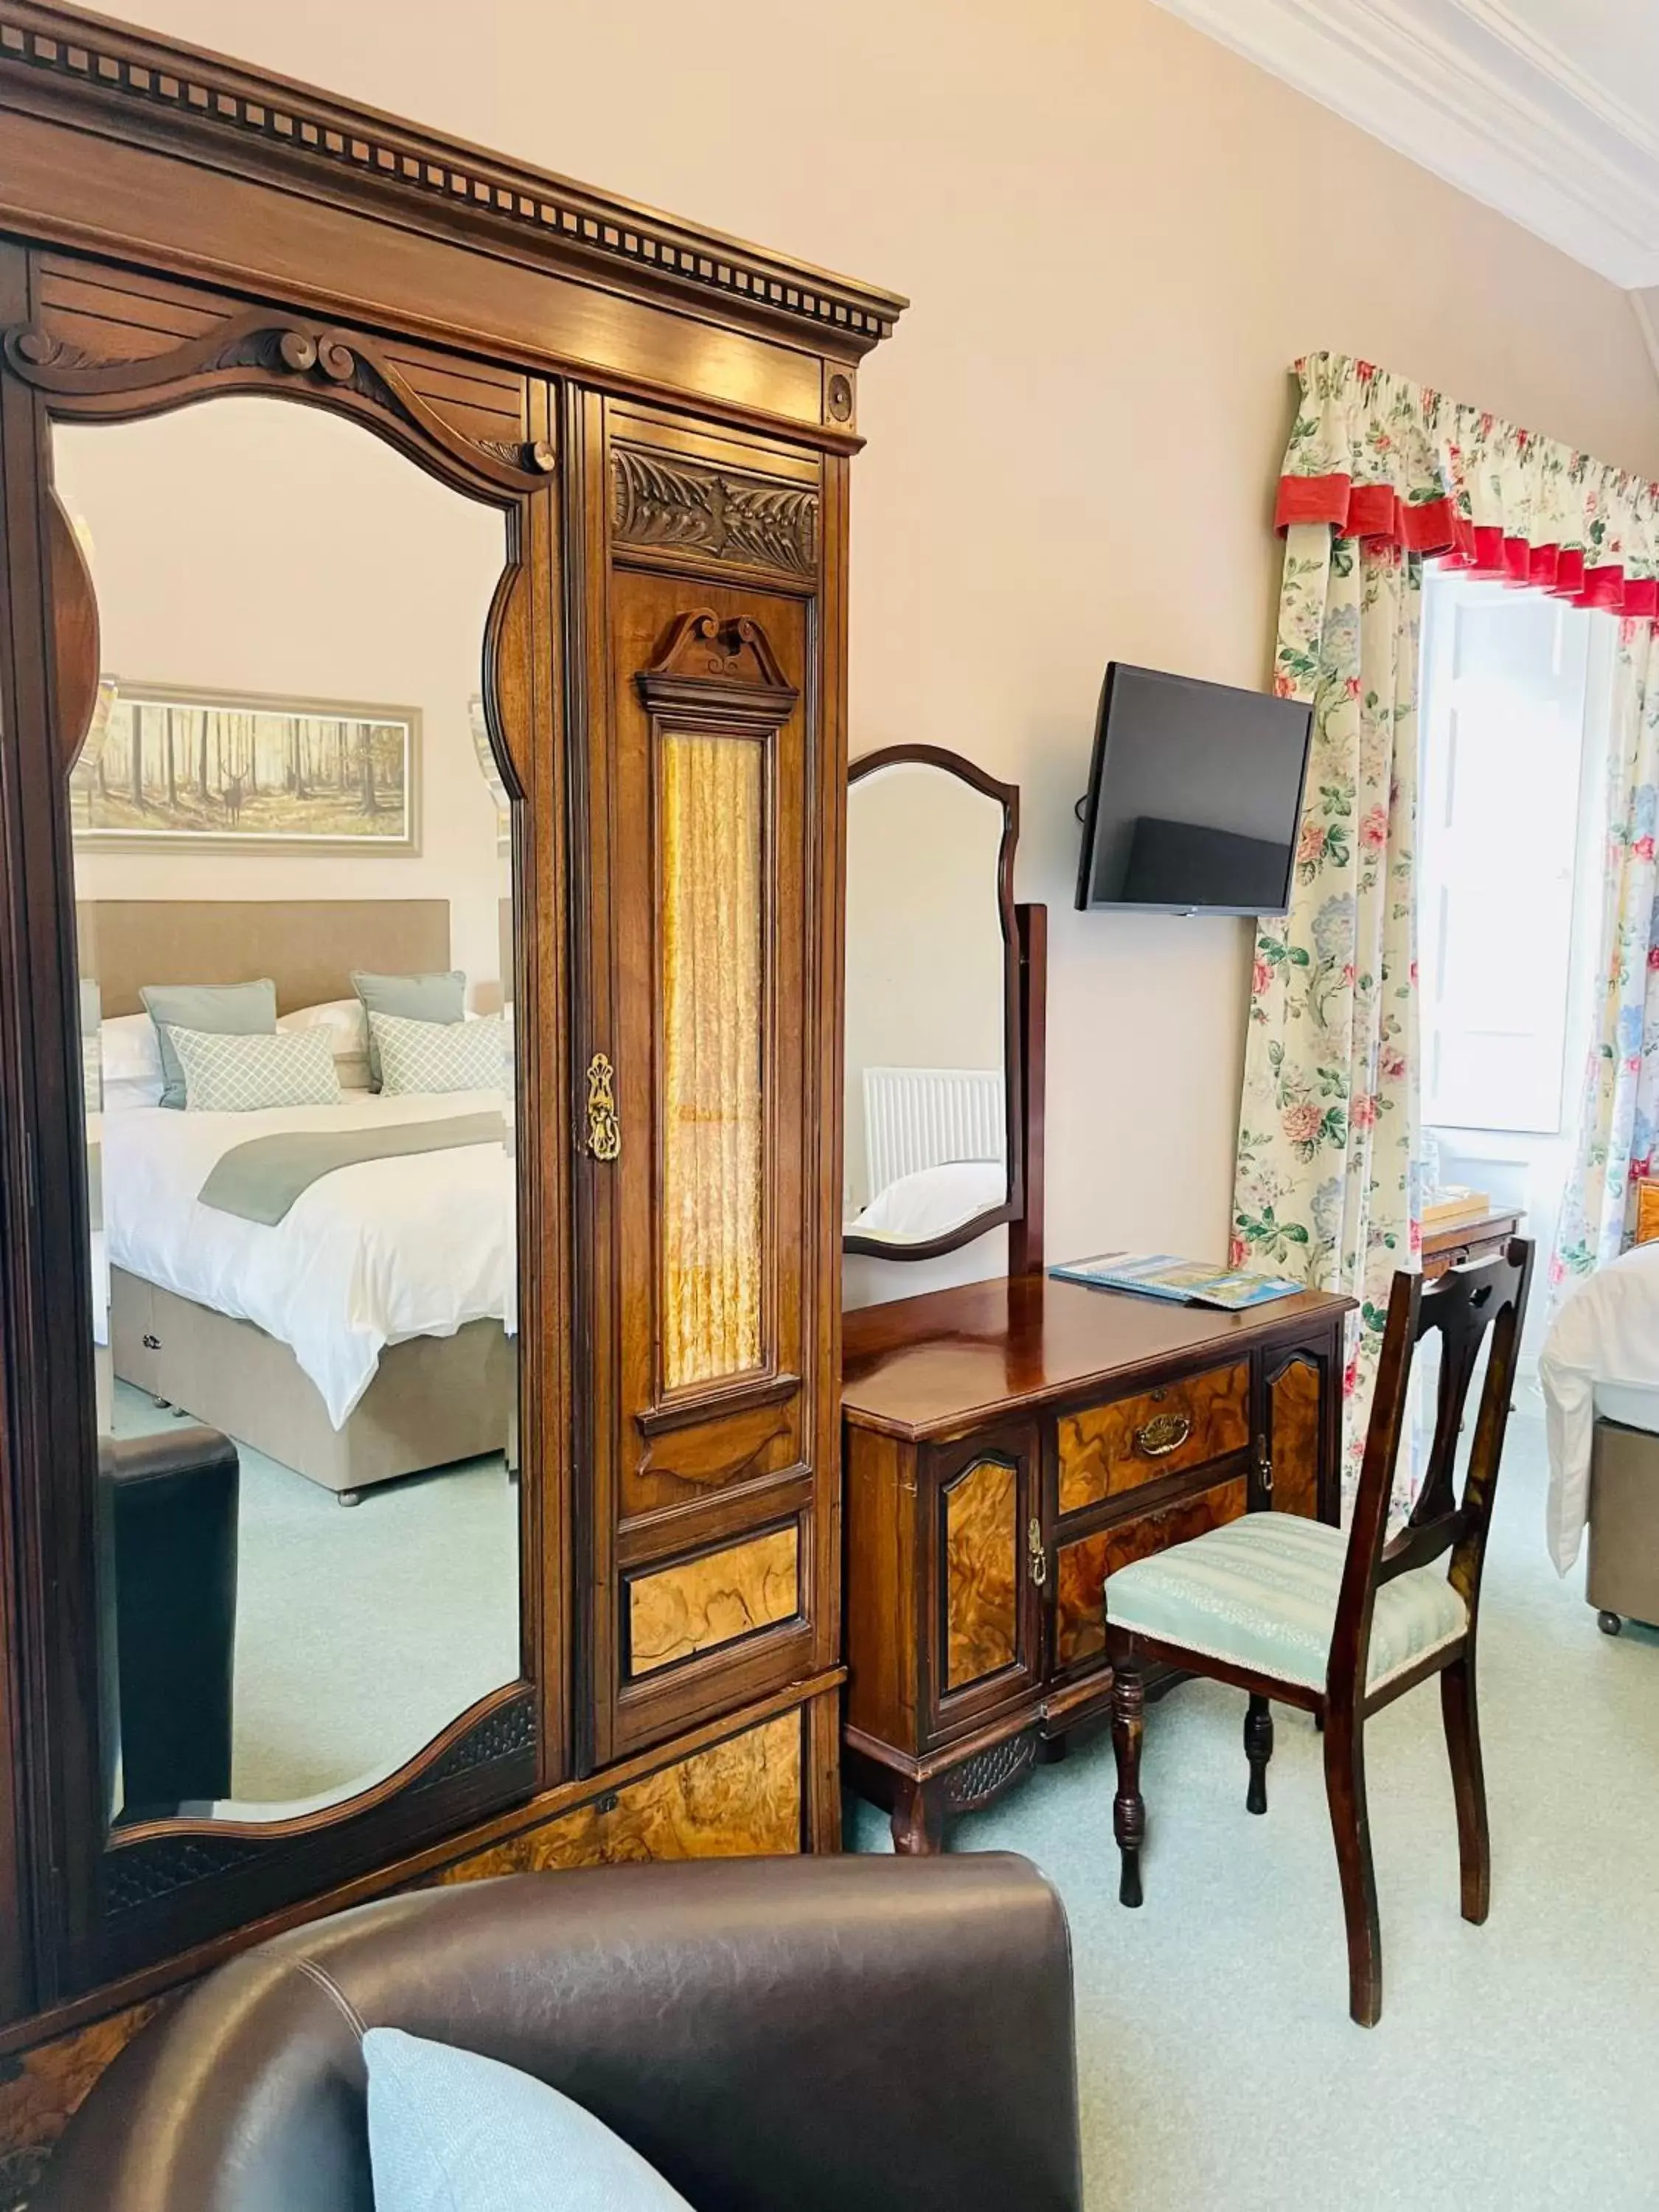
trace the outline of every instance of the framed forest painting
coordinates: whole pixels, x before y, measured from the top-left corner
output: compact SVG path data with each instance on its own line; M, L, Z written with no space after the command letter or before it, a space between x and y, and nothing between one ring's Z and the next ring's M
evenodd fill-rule
M413 854L419 850L420 713L408 707L276 697L102 678L94 714L70 781L71 828L76 845L98 849Z

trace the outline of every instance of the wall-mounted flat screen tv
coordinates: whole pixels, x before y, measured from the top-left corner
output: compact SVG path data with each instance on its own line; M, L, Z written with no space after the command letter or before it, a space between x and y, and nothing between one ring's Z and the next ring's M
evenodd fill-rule
M1080 805L1085 827L1076 895L1077 908L1125 908L1186 914L1283 915L1288 908L1311 735L1312 709L1305 703L1114 662L1108 668L1100 701L1088 790Z

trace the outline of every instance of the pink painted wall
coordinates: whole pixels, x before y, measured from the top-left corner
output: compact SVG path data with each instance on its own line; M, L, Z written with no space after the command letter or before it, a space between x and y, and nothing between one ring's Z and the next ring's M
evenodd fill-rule
M1289 421L1291 359L1319 346L1367 356L1628 466L1659 475L1659 392L1629 301L1601 279L1141 0L733 0L694 10L677 0L475 0L463 11L417 0L127 0L145 21L912 295L915 307L863 372L860 419L871 444L854 476L852 703L854 750L915 738L958 747L1024 788L1020 895L1051 904L1050 1251L1058 1257L1120 1241L1218 1254L1224 1248L1248 965L1244 924L1072 914L1076 823L1100 674L1114 655L1249 684L1267 673L1278 554L1267 526L1270 489Z

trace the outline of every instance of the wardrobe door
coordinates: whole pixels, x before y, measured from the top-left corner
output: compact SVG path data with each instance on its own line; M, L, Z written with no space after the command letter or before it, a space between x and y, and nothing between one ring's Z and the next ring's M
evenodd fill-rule
M807 592L615 560L611 574L605 684L610 729L589 800L611 927L592 1006L584 1112L595 1232L592 1292L596 1372L614 1359L614 1389L593 1390L596 1525L594 1756L602 1762L693 1721L787 1686L812 1671L814 1558L826 1534L814 1510L815 1473L823 1456L813 1437L825 1271L817 1161L821 895L818 795L813 790L814 607ZM635 456L611 449L613 531L626 521L624 471Z

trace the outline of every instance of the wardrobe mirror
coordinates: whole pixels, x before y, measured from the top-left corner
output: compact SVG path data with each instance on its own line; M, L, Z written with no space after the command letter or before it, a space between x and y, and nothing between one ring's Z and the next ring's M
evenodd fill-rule
M60 611L83 567L96 605L101 678L66 786L74 859L90 1207L104 1783L112 1827L157 1820L290 1821L374 1790L520 1672L512 821L479 696L485 622L507 554L503 514L442 484L357 424L319 408L241 394L125 423L58 423L53 434Z
M1011 1164L1018 1157L1018 999L1012 883L1018 794L958 756L929 746L893 748L858 759L849 767L845 1010L845 1249L895 1258L921 1258L951 1249L1012 1214L1016 1197Z

